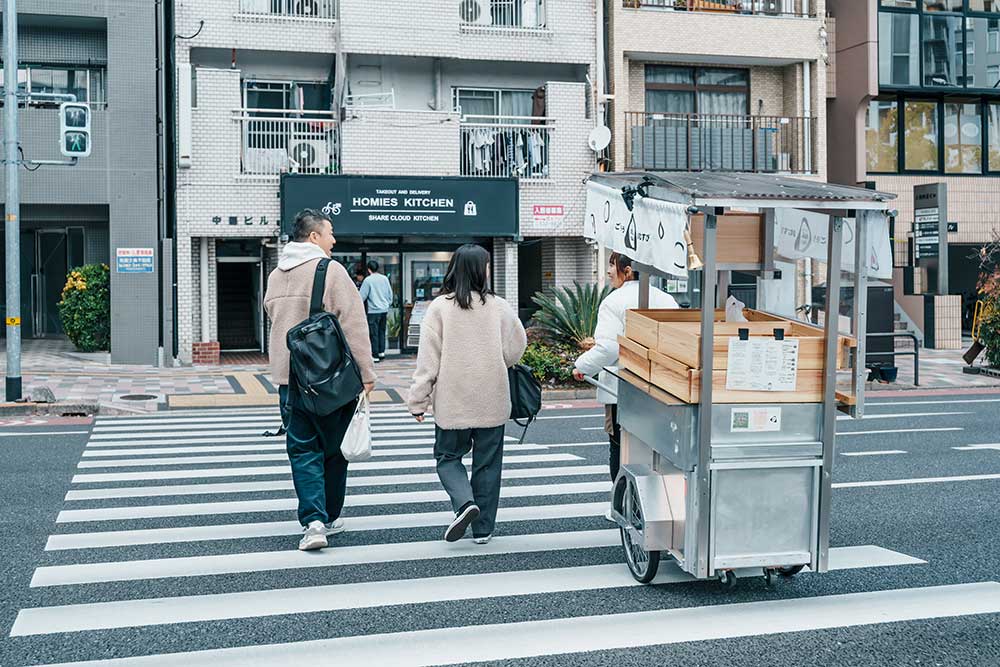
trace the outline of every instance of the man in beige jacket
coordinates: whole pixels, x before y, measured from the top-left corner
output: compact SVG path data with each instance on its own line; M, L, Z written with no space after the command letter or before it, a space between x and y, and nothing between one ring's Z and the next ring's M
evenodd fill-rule
M317 265L321 259L329 258L335 242L331 220L321 212L307 209L296 215L291 242L282 248L277 268L269 276L263 305L272 323L269 345L271 373L274 384L278 385L283 419L287 429L287 447L298 504L298 519L306 529L298 547L303 551L327 547L329 536L343 531L345 526L340 514L344 505L348 463L339 450L358 401L353 400L332 414L321 417L297 407L296 390L289 388L290 357L286 339L288 331L308 317L313 283ZM323 302L324 309L337 316L368 393L374 388L375 378L365 310L355 285L343 266L334 260L328 265Z

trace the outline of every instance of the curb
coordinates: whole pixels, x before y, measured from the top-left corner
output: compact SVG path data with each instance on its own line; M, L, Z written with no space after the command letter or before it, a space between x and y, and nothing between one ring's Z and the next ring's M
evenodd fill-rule
M0 403L0 416L92 416L100 413L100 405L92 403L75 403L67 402L45 403L27 403Z
M582 399L596 399L596 390L592 389L543 389L542 394L542 400L559 400Z

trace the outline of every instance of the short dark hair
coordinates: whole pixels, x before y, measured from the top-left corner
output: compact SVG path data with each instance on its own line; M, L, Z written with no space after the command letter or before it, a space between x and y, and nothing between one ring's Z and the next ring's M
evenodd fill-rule
M454 299L462 309L472 309L472 293L478 293L481 303L486 304L486 296L495 294L489 285L488 267L490 260L490 253L483 247L473 244L465 244L457 249L452 256L443 281L440 293Z
M367 267L370 271L374 272L378 272L379 268L379 264L376 260L372 259L367 262Z
M614 265L619 275L624 275L627 269L632 269L632 259L626 255L616 252L612 252L609 256L609 265ZM633 274L637 276L637 272L633 268Z
M332 221L330 217L321 211L307 208L298 212L294 220L292 232L292 240L296 242L305 242L313 231L317 232L321 231L323 222L328 222L332 225Z

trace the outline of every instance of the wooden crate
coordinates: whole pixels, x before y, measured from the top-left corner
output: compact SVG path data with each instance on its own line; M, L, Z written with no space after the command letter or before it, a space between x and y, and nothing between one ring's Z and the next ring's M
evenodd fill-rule
M762 214L744 213L742 214L729 214L717 217L717 232L716 263L721 264L747 264L758 265L763 262L763 218ZM704 216L696 215L690 217L692 244L699 258L703 258L704 226Z
M648 354L649 352L648 348L637 342L629 339L623 336L618 336L619 348L619 367L629 371L647 382L650 380L651 364Z
M650 349L656 349L659 339L659 324L664 323L691 322L700 323L701 317L701 311L697 309L635 309L626 311L626 322L625 337L637 342ZM763 312L744 308L744 316L750 321L766 321L785 322L788 320ZM725 322L725 309L716 309L714 317L715 322Z
M734 391L726 389L727 374L725 370L712 370L713 403L805 403L822 402L824 370L818 369L799 369L796 376L796 390L792 392ZM652 349L649 353L651 361L651 383L687 403L699 402L702 372Z

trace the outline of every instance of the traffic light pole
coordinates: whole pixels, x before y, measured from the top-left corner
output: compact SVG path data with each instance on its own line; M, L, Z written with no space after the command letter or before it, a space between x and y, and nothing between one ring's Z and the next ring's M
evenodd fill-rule
M21 354L21 342L20 227L19 221L20 205L18 162L18 40L16 0L4 0L3 22L5 51L4 58L4 144L6 187L5 210L6 282L6 332L7 340L6 353L7 359L5 385L6 401L14 401L22 399Z

